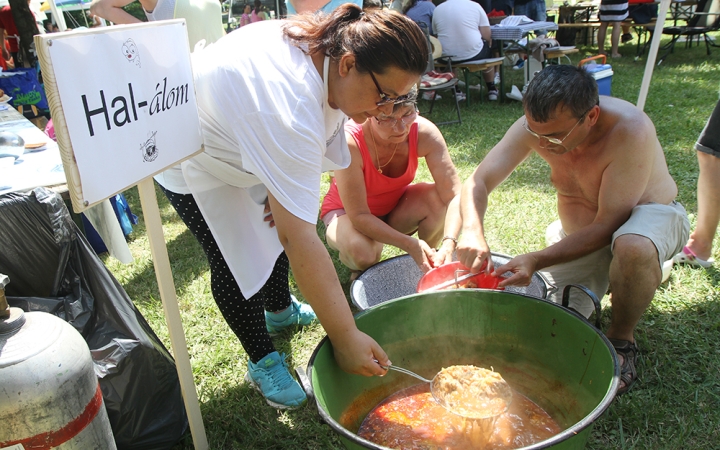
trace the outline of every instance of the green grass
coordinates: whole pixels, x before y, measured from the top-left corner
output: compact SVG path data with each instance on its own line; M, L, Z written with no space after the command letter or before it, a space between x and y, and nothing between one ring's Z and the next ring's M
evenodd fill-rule
M720 449L720 307L718 289L720 274L716 268L707 271L682 267L674 269L669 282L659 288L652 304L637 327L636 335L642 352L638 369L640 380L630 394L616 399L594 428L587 446L593 449ZM187 341L207 434L211 449L323 449L341 447L336 435L322 422L313 404L295 411L279 412L267 406L261 397L243 382L247 356L217 310L210 292L208 266L201 249L158 190L169 254L173 269ZM679 186L679 199L689 211L693 225L697 208L696 197L697 162L693 145L717 101L720 84L720 49L708 57L701 46L686 49L681 45L660 67L656 68L645 109L655 124L672 173ZM492 194L486 224L492 250L513 255L543 247L545 227L556 217L555 200L547 166L540 158L532 157ZM461 177L465 179L522 112L520 103L480 103L477 92L471 107L461 106L463 123L441 127ZM166 346L170 346L142 219L133 233L130 245L136 262L125 266L108 257L105 261ZM610 61L613 67L612 93L635 104L646 62L633 60L632 56ZM312 326L293 334L284 334L274 340L279 349L291 355L291 366L305 366L315 346L324 335L321 326ZM441 99L431 119L448 119L453 116L448 99ZM135 213L142 213L135 188L126 193ZM349 274L331 251L346 292ZM521 71L506 70L507 81L518 84L522 81ZM591 54L592 48L573 56L573 64ZM176 448L193 448L189 435ZM610 311L605 299L603 322L607 326ZM428 170L421 165L419 179L429 180ZM620 51L633 56L635 47L627 44ZM720 260L720 242L715 241L714 258ZM399 253L398 249L385 249L385 258ZM299 295L292 279L291 288Z

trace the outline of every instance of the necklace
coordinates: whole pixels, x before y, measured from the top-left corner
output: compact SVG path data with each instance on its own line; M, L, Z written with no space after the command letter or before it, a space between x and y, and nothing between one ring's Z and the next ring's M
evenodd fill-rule
M374 135L371 124L368 124L370 131L372 141L375 148L376 157L377 165L378 165L377 169L378 173L383 174L382 168L387 166L391 162L394 157L396 153L397 149L399 143L396 143L393 152L391 156L385 164L381 165L380 163L378 149L374 137Z

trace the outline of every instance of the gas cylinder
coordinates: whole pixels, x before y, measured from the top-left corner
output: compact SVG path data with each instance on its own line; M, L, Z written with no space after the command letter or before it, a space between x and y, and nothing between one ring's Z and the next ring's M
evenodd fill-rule
M0 449L51 449L104 450L116 448L98 380L94 372L90 351L82 336L68 323L50 314L42 312L24 312L18 308L6 308L4 292L7 276L0 275Z

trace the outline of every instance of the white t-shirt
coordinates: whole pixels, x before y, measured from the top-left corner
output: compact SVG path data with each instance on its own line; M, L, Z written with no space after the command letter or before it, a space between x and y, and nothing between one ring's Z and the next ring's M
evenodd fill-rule
M158 0L155 7L153 11L149 12L143 8L147 18L149 22L150 21L168 20L174 18L175 0Z
M480 26L490 26L489 21L486 14L480 5L470 0L448 0L436 7L433 16L433 30L440 41L444 56L449 56L457 60L464 60L476 56L483 48L484 44L479 30Z
M237 30L203 50L194 53L192 58L197 100L206 156L185 161L182 166L184 177L244 295L252 296L264 285L282 249L276 231L263 221L263 203L268 191L293 215L314 225L317 221L322 171L347 167L351 161L343 128L346 117L341 111L330 108L327 102L327 87L308 55L287 41L281 30L284 21L264 21Z

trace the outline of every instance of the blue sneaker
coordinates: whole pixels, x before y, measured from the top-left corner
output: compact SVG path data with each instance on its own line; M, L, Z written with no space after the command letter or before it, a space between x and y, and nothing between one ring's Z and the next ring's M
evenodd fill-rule
M291 294L291 303L290 308L293 309L290 315L284 320L280 321L276 321L272 319L273 314L265 311L266 325L268 331L271 335L276 334L288 327L297 325L304 326L309 325L318 319L310 305L305 304L298 302L296 298Z
M256 364L248 360L248 372L246 373L245 380L264 396L268 404L278 409L289 409L296 408L303 405L307 402L307 397L304 391L299 384L292 376L289 372L285 359L285 354L281 355L276 351L269 354Z

